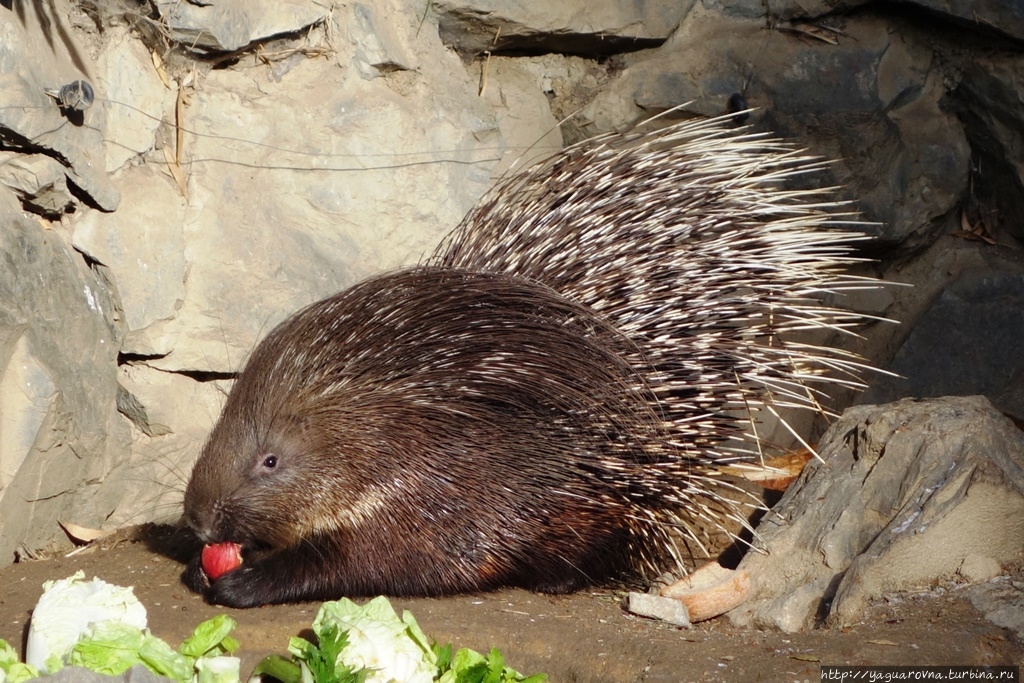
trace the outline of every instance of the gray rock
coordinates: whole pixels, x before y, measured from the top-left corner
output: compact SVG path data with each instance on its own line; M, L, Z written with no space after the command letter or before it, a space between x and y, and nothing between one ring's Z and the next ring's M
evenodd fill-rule
M105 108L96 106L68 115L46 92L86 76L63 63L49 50L39 48L48 42L44 28L33 22L34 14L29 13L25 25L18 20L14 13L0 6L0 65L0 134L5 138L6 149L37 153L43 153L60 162L67 178L103 210L112 211L118 206L119 193L106 176L103 151L105 124Z
M105 478L113 461L128 450L128 433L124 422L113 414L117 389L115 361L120 343L116 302L109 294L104 280L64 243L60 235L21 213L11 193L0 192L0 349L0 491L0 558L14 558L17 550L43 547L59 533L57 519L97 527L117 506L121 494L96 497L97 484Z
M992 234L1009 234L1019 241L1024 240L1024 205L1019 201L1024 192L1024 93L1020 86L1024 76L1024 61L1019 54L996 53L991 55L972 55L965 66L958 84L949 102L963 121L976 158L973 167L971 192L968 205L970 220L983 222Z
M897 2L889 1L895 4L910 3L943 15L958 24L980 33L1001 34L1017 40L1024 40L1024 8L1017 0L901 0Z
M181 44L185 49L202 51L229 52L240 50L254 43L285 34L295 34L329 17L329 6L310 0L212 0L207 3L197 4L175 0L159 0L156 4L162 18L166 22L171 39Z
M776 0L770 4L770 15L777 20L788 21L796 19L811 19L834 13L847 12L869 2L871 0ZM748 18L759 18L763 20L766 15L766 5L760 0L705 0L704 6L727 15Z
M68 188L64 168L57 160L42 154L27 154L11 152L0 152L0 183L15 191L22 203L30 210L43 216L55 218L74 209L75 201Z
M813 462L757 528L766 554L748 553L738 568L750 572L752 599L729 614L734 623L802 631L817 624L841 625L859 622L867 603L886 594L930 587L936 580L954 580L966 557L982 555L1007 563L1024 551L1024 436L983 397L933 399L921 402L906 400L887 405L851 407L828 431L818 447L824 463Z
M1024 14L1019 3L1005 0L884 0L873 4L878 6L887 5L898 7L914 6L928 10L940 21L964 27L973 32L1013 38L1019 40L1024 39ZM869 4L870 0L774 0L770 5L770 16L777 21L823 20L827 21L836 15L848 14L852 11ZM763 0L704 0L704 6L731 16L765 19L767 12Z
M975 608L982 612L989 621L998 626L1011 630L1018 639L1024 639L1024 585L1004 580L985 583L971 587L966 590L966 595Z
M942 291L918 320L888 367L898 377L880 377L864 395L864 402L886 402L902 397L930 398L939 396L984 394L999 409L1024 420L1024 355L1020 353L1024 331L1024 273L986 270L969 270Z
M694 0L671 1L663 0L635 3L553 2L485 0L435 0L428 5L430 13L436 15L442 40L461 51L474 54L490 51L557 52L575 54L606 54L652 47L664 41L676 28L681 20L694 4Z
M911 30L896 28L878 17L855 16L837 20L837 45L807 39L798 33L766 30L763 20L730 18L695 7L666 45L638 56L583 112L595 130L610 130L645 115L687 103L687 111L707 116L725 113L730 95L742 91L749 106L758 108L750 120L754 127L791 140L825 158L838 160L816 182L843 186L842 197L856 201L867 219L878 223L864 227L889 242L900 242L953 209L966 189L970 150L958 120L938 105L946 90L934 62L932 48Z
M691 626L688 610L681 600L661 596L631 591L628 595L627 604L627 609L631 612L638 615L661 620L674 625L686 628Z

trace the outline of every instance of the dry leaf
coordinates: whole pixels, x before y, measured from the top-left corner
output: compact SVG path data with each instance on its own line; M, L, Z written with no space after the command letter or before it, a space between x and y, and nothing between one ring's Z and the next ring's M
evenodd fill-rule
M980 221L976 224L972 224L968 218L966 210L961 212L960 229L952 234L963 239L978 241L983 241L991 245L998 244L983 221Z
M166 72L163 61L159 54L154 51L151 54L154 67L159 77L167 89L171 89L171 85L170 80Z
M70 522L60 522L58 519L58 523L73 542L80 544L86 544L109 535L113 531L104 531L86 527Z
M175 123L176 131L175 162L180 166L182 160L184 141L184 123L185 91L185 87L179 87L177 92L176 109L176 118ZM186 193L183 189L183 195Z
M168 168L172 176L176 182L183 197L187 198L187 181L184 172L182 168L173 157L171 152L165 145L162 149Z
M478 91L478 97L484 97L488 86L489 68L491 55L490 51L484 51L485 59L481 67L480 83Z

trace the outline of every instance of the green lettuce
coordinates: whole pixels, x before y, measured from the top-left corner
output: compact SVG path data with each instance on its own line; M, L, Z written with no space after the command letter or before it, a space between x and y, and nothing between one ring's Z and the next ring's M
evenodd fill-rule
M264 674L286 683L539 683L547 680L545 675L526 677L504 665L504 657L494 648L486 657L470 649L461 649L453 654L451 646L432 645L412 615L406 610L400 618L385 597L378 597L361 606L347 599L323 603L313 624L317 645L302 638L292 638L289 645L292 661L279 656L268 657L258 665L253 675Z
M196 676L192 679L197 683L237 683L240 679L240 662L238 658L227 656L209 656L198 659L195 664Z
M21 683L40 676L38 669L28 664L20 662L16 651L5 641L0 638L0 683Z
M231 635L236 621L222 614L199 624L177 650L148 631L145 611L130 589L111 585L96 579L86 582L81 572L67 579L44 584L44 594L36 606L30 628L27 651L46 663L42 673L55 671L68 664L116 677L137 664L179 683L240 683L240 660L233 656L239 645ZM347 598L322 604L313 625L315 643L302 638L289 639L290 660L276 655L263 659L251 676L265 675L287 683L542 683L544 675L525 677L505 665L503 655L494 648L486 656L471 650L433 645L408 610L399 615L383 595L360 606ZM0 640L0 683L22 683L39 675L41 667L19 662L16 651Z
M467 648L460 649L452 655L451 644L444 647L434 646L438 656L440 673L437 683L544 683L547 679L546 675L541 674L525 677L513 669L504 665L504 656L495 648L486 656Z
M105 621L92 625L72 648L69 663L108 675L118 675L135 665L142 664L155 673L182 683L237 683L240 679L240 659L228 656L237 649L238 643L228 635L237 624L227 615L219 615L198 625L177 651L164 641L154 636L146 629L141 629L133 625L114 621Z
M233 654L239 647L238 642L229 635L238 624L226 614L220 614L200 624L194 630L193 634L182 643L179 651L186 656L196 658L209 657Z
M119 675L136 664L142 663L139 653L146 636L142 629L130 624L111 620L106 620L91 625L72 648L68 663L73 666L81 666L96 672L113 676Z
M436 657L426 636L407 610L400 618L386 598L379 596L361 606L347 599L323 603L313 624L313 629L320 639L326 630L332 628L345 635L347 642L338 655L338 662L355 671L367 671L366 683L432 683L437 672Z
M26 644L26 661L42 672L54 673L65 665L73 647L92 626L105 620L132 625L138 629L147 627L147 617L145 609L134 595L132 589L109 584L97 578L86 581L81 570L72 576L58 581L49 581L43 584L44 591L33 611Z

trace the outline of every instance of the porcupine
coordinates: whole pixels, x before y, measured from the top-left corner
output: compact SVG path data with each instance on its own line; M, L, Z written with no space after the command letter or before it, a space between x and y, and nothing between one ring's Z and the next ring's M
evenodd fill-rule
M822 163L761 134L732 130L724 118L677 123L661 130L606 135L571 147L494 187L424 264L376 277L306 308L279 325L257 346L238 378L194 469L185 496L185 519L204 544L239 543L243 564L211 581L196 557L183 580L213 603L241 606L365 595L440 595L513 585L560 593L632 572L672 568L702 544L707 531L742 513L722 495L722 464L756 459L764 446L757 433L758 414L795 406L820 410L822 371L833 372L827 382L856 385L861 362L849 353L790 340L791 333L855 325L860 316L822 304L822 293L864 286L864 279L843 274L854 258L848 244L864 235L835 227L846 218L822 191L786 189L789 178L819 170Z

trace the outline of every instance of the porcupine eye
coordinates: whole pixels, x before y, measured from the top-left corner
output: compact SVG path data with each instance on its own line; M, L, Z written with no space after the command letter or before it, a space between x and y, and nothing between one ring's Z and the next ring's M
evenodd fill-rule
M256 481L264 480L264 478L270 477L271 482L280 465L280 459L278 455L268 452L262 453L257 453L253 460L253 464L250 476Z

